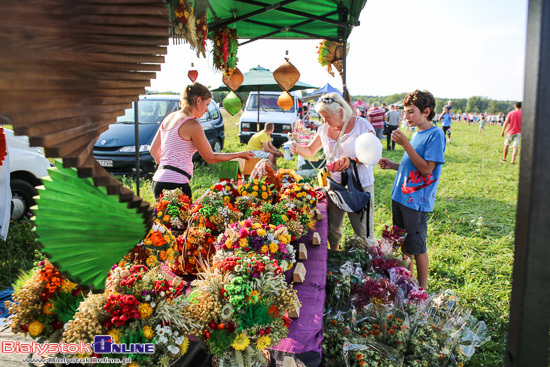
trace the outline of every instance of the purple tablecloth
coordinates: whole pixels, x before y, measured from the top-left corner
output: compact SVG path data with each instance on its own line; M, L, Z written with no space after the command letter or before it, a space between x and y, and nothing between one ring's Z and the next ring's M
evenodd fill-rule
M299 243L305 243L307 250L307 260L297 260L303 263L306 269L305 281L300 284L294 282L294 288L302 305L299 318L293 320L290 325L288 337L282 340L277 346L271 349L298 354L310 351L321 353L321 345L323 338L322 330L323 322L323 313L325 298L327 251L328 219L326 208L326 198L317 205L322 215L322 220L318 221L314 230L309 231L308 235L292 243L299 253ZM313 232L319 232L321 239L321 245L312 245ZM286 273L286 280L290 283L293 277L294 267Z

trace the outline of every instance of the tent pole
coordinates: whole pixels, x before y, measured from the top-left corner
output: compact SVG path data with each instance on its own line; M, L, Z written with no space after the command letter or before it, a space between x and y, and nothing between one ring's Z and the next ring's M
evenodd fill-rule
M257 131L260 131L259 126L260 128L260 86L258 86L257 89Z

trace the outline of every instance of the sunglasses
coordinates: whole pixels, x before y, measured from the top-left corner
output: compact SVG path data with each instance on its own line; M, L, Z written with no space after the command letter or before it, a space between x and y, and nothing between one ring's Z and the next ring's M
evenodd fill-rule
M330 98L322 98L321 100L322 102L327 104L332 103L336 103L340 104L337 100Z

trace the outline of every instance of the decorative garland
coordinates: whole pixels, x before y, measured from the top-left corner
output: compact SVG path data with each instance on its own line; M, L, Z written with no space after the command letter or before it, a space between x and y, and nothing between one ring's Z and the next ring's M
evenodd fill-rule
M226 26L218 30L212 32L212 36L214 43L214 67L228 75L231 75L236 67L237 61L238 37L236 29L230 29Z
M329 40L323 40L318 47L318 60L321 65L322 66L326 67L327 72L332 76L334 76L334 73L332 69L333 66L338 71L341 76L343 76L343 43L334 42ZM349 51L349 46L348 44L346 52Z

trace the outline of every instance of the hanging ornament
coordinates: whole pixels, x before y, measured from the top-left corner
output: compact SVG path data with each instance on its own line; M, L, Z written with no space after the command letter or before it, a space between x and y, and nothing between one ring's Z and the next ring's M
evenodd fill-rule
M190 80L194 83L196 80L198 76L198 71L196 70L189 70L188 72L188 76Z
M238 68L234 68L236 69L230 74L224 74L222 80L225 85L231 90L235 92L239 88L245 78Z
M226 110L229 113L233 116L237 114L241 109L243 105L243 102L239 95L232 91L231 91L222 102L223 106Z
M294 100L292 96L286 91L285 90L278 98L277 103L279 107L285 111L287 111L291 109L294 104Z
M283 90L287 91L291 89L298 81L300 77L300 74L296 67L291 63L290 63L288 58L285 58L286 61L273 72L273 76L276 81Z
M343 45L344 44L327 40L323 40L318 47L318 60L321 66L326 66L326 70L330 75L335 76L332 67L334 67L343 78ZM347 45L346 53L349 51L349 45Z
M238 37L236 29L229 29L226 25L220 29L213 32L211 36L213 38L214 54L214 66L219 70L229 75L232 74L236 66L237 61Z

